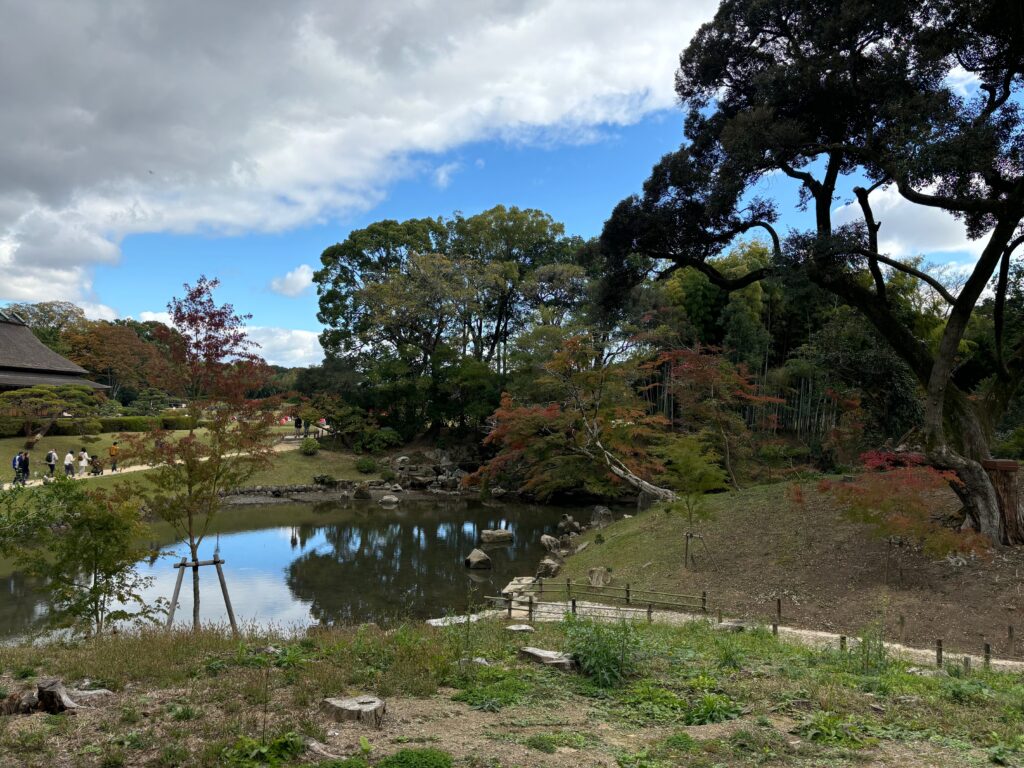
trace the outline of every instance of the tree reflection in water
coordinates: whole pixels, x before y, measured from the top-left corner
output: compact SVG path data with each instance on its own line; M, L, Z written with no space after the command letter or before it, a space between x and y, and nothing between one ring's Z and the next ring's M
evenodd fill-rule
M462 611L471 603L482 603L484 596L496 594L515 575L531 575L543 553L539 537L551 528L562 510L533 506L507 504L493 508L463 503L437 504L415 501L394 512L377 509L359 510L347 523L322 526L300 526L294 534L302 544L321 532L329 545L305 553L289 564L285 581L296 598L310 603L312 617L320 622L343 624L409 616L421 618L451 610ZM516 534L513 545L488 549L494 563L493 571L466 571L462 560L477 543L480 529L507 528Z

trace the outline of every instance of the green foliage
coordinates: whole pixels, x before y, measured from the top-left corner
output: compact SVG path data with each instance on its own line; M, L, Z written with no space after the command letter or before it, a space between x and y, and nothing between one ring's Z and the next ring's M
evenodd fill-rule
M714 451L705 447L696 435L676 435L669 438L655 450L666 466L660 480L678 492L680 500L665 508L667 512L681 511L686 514L688 527L692 527L695 520L706 519L707 515L705 497L707 493L726 489L726 472L717 464L718 458Z
M361 457L355 461L355 467L357 471L363 474L370 474L376 471L377 467L377 463L372 457Z
M721 722L738 717L741 711L739 706L727 696L714 693L706 693L697 698L687 710L684 716L684 722L688 725L703 725Z
M833 746L840 746L848 748L860 748L874 743L875 739L871 737L867 728L862 721L857 718L824 711L815 713L797 728L797 732L801 737L816 743Z
M516 671L495 667L483 667L475 671L465 688L454 695L452 700L464 702L475 709L492 712L518 704L530 690L529 686Z
M126 493L91 492L81 483L59 477L56 482L32 489L19 488L0 492L0 552L10 555L21 570L40 579L52 602L48 619L53 625L88 633L102 633L111 625L125 620L143 621L155 619L160 610L143 602L141 592L151 581L138 575L134 564L149 552L139 544L145 533L138 504Z
M629 687L615 697L628 719L642 723L665 723L682 722L689 709L687 700L670 690L648 681L642 681Z
M314 456L320 451L320 445L316 438L310 437L305 437L300 444L300 452L306 456Z
M234 768L258 768L262 766L278 766L289 762L305 752L305 744L303 738L295 732L288 732L265 743L249 737L239 737L233 745L225 748L221 754L222 764Z
M611 687L638 673L644 654L642 639L634 624L627 622L607 623L595 621L591 619L568 616L564 623L566 646L582 672L600 687Z
M433 748L424 748L422 749L405 749L385 758L377 763L377 768L451 768L454 760L450 754Z
M354 446L355 450L374 454L381 453L391 448L399 446L403 443L402 437L396 430L389 427L365 429L359 437Z
M529 736L523 740L524 745L541 752L553 755L561 747L570 747L576 749L584 748L591 741L583 734L572 732L559 731L555 732L535 734Z

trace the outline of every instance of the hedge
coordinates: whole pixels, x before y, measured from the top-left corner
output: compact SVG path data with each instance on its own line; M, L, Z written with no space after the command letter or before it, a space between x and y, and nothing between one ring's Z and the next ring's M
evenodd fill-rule
M77 419L59 419L50 429L48 434L56 436L77 436L83 434L133 432L142 432L152 430L158 426L168 430L180 430L189 429L191 422L190 417L182 415L171 415L162 417L130 416ZM1 417L0 422L0 438L23 437L25 420L13 417ZM34 422L33 431L39 430L45 425L41 422ZM208 425L207 421L200 421L197 426L202 427Z

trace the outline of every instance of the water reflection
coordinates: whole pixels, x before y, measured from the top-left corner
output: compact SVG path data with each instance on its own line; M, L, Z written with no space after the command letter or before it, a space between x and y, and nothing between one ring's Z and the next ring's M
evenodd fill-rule
M532 574L543 554L539 536L551 530L565 509L516 504L486 506L470 501L406 501L397 509L385 510L372 502L349 501L241 507L225 510L201 549L200 559L210 558L219 544L234 609L240 620L292 625L378 621L404 616L423 618L461 610L495 593L513 577ZM46 604L21 574L0 574L0 636L22 635L37 626ZM487 549L495 566L492 571L467 571L461 561L477 543L480 529L507 528L515 532L514 544ZM180 546L166 559L139 565L141 572L154 578L145 598L170 597L176 575L170 564L185 553ZM201 574L201 616L204 621L227 621L214 570L204 568ZM177 621L191 622L190 573L185 576ZM157 529L155 537L168 532Z

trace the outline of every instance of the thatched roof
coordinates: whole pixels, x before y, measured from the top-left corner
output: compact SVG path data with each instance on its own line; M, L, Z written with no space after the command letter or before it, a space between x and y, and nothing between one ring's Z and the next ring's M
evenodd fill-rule
M0 388L19 388L43 384L52 385L82 385L98 388L107 388L84 378L88 373L85 369L56 353L41 342L27 325L17 315L0 310Z

